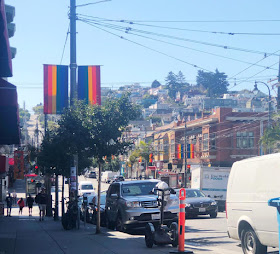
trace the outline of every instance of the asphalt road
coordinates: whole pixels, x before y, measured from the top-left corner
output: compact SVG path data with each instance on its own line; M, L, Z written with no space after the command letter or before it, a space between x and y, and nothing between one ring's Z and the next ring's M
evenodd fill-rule
M207 253L207 251L218 254L243 254L241 247L240 242L229 238L227 234L227 225L226 216L225 212L218 214L217 218L212 219L208 216L199 216L193 219L187 219L186 221L185 238L187 250L191 250L195 253ZM144 238L144 231L133 231L128 234L128 237ZM79 176L79 181L88 181L92 182L97 192L97 180L90 178L84 178L83 176ZM109 184L101 183L101 191L108 190ZM279 253L277 249L269 248L268 251L269 254L274 254Z

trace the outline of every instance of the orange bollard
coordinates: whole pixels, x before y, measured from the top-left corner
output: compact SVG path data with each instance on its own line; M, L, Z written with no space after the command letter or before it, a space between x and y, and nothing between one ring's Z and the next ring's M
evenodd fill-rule
M172 253L194 253L191 251L185 251L185 208L186 190L183 188L182 187L179 191L179 202L180 200L179 206L180 212L179 210L178 233L178 252L169 252Z

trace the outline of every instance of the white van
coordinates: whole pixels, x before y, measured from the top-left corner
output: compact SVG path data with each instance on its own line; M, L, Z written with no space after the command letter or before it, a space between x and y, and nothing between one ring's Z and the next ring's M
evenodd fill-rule
M82 181L79 183L78 190L78 194L79 196L88 195L96 195L95 190L93 186L92 182L88 181Z
M113 180L116 173L117 172L108 171L104 171L106 172L102 172L101 177L101 182L109 183Z
M275 207L268 206L268 200L276 197L280 197L280 153L277 153L243 160L234 163L232 167L228 182L226 206L227 206L227 221L229 237L241 240L241 245L244 253L249 254L258 254L267 253L267 246L272 247L278 247L279 243L278 233L277 210Z

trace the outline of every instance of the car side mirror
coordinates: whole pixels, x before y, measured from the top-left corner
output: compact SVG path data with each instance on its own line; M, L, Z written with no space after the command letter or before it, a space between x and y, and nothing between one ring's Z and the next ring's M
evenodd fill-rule
M176 191L175 190L171 188L170 191L171 194L176 194Z

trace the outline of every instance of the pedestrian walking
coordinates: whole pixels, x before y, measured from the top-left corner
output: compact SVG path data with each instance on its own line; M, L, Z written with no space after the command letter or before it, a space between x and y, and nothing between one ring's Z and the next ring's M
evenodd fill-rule
M31 196L30 193L27 199L27 205L29 209L29 216L32 216L32 211L34 200Z
M9 192L7 198L6 196L7 211L7 218L8 216L11 217L12 202L13 202L12 198L10 193Z
M23 208L25 205L23 198L20 198L17 203L18 203L19 207L19 214L23 214L22 213Z
M17 194L15 190L14 190L12 194L13 204L17 204Z
M40 193L37 194L35 198L35 202L39 205L40 215L40 219L39 219L40 221L44 220L44 219L46 213L47 197L46 192L45 194L45 189L42 189Z

